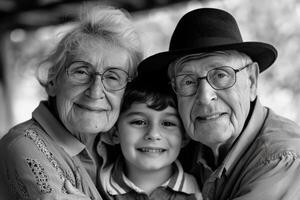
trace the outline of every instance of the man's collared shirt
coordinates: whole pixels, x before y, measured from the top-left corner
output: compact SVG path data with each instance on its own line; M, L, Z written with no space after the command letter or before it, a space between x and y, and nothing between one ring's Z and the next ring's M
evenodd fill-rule
M64 184L64 180L69 180L71 184L84 193L88 195L92 199L102 199L99 194L95 185L96 175L95 158L91 157L84 144L83 144L69 132L65 128L53 115L48 109L44 102L41 102L32 115L32 119L28 121L18 125L10 130L0 141L0 157L1 161L0 168L0 199L37 199L46 194L58 194L67 193ZM81 161L84 157L84 162Z
M256 199L265 200L293 200L300 199L300 129L298 125L291 121L277 115L272 111L263 107L258 100L256 100L255 107L249 122L227 155L222 163L217 169L213 170L208 166L204 157L205 149L200 143L198 146L198 155L191 173L194 174L202 190L203 200L225 200L229 199L248 200Z
M175 161L173 165L174 172L172 176L163 184L159 187L154 190L149 196L141 189L128 179L124 173L124 164L123 159L119 158L114 165L110 165L105 172L103 172L101 181L106 192L110 195L111 199L120 200L145 200L149 199L170 200L177 200L182 199L186 200L190 199L191 200L202 199L197 183L194 177L184 172L181 165L179 161Z

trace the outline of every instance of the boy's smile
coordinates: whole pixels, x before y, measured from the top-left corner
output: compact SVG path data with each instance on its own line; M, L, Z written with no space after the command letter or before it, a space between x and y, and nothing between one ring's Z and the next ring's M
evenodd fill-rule
M166 168L171 168L171 165L176 159L182 146L183 132L182 126L176 109L170 106L162 110L158 111L148 107L147 103L133 103L128 110L121 114L118 123L118 138L125 160L126 166L128 171L134 170L135 171L145 171L160 170Z

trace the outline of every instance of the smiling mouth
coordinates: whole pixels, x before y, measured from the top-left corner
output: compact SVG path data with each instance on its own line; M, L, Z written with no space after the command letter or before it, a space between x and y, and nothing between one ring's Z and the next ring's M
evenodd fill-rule
M77 106L82 109L92 111L101 112L102 111L106 111L106 110L102 108L98 108L85 105L78 104L74 104Z
M203 116L199 116L195 119L203 121L210 120L214 120L218 119L226 114L227 113L220 113L211 115Z
M160 148L153 148L145 147L143 148L137 148L138 151L145 153L161 153L166 151L166 149Z

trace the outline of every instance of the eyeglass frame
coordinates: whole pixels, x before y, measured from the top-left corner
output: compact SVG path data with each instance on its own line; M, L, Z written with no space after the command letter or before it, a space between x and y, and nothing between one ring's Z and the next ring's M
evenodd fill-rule
M217 67L213 69L211 69L207 72L206 76L200 77L197 78L197 86L195 90L192 94L188 95L183 95L176 91L176 82L175 80L177 76L173 77L175 78L172 78L170 83L172 86L173 91L178 95L181 96L186 96L184 97L190 96L194 96L196 94L199 87L199 84L200 80L205 79L207 82L213 89L218 90L223 90L228 89L234 86L236 82L236 74L246 68L250 66L253 63L249 63L242 67L237 69L232 68L234 67L224 65L224 66ZM208 78L208 75L210 71L215 70L219 68L224 68L222 67L227 67L231 68L234 72L234 82L230 86L223 88L215 88L210 82ZM181 75L177 75L179 76L186 75L192 75L190 74L179 74Z
M88 84L90 84L92 81L96 79L96 76L100 76L102 78L100 79L104 89L107 91L118 91L124 89L128 83L132 81L132 77L130 77L128 72L122 69L115 67L109 67L102 73L96 72L92 72L88 82L76 82L81 85ZM106 88L106 84L103 83L103 74L104 74L108 71L113 69L116 69L124 72L127 76L126 81L123 87L122 87L118 89L108 89ZM65 69L65 72L68 78L71 80L69 72L69 70L68 70L72 64L79 62L81 62L87 64L88 66L92 66L93 65L89 63L84 61L79 60L71 62Z

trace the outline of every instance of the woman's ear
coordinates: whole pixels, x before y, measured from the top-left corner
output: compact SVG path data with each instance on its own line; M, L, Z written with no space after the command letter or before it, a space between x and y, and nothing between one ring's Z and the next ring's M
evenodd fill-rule
M46 90L48 95L52 97L55 97L56 93L56 88L55 84L53 80L51 80L47 85Z

